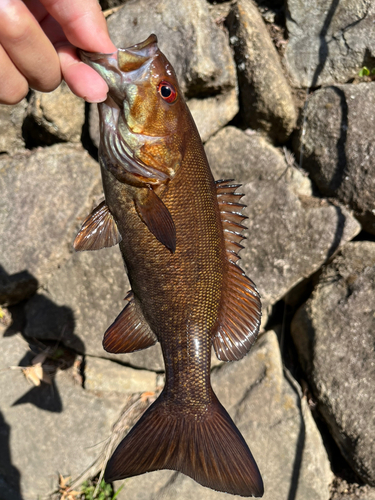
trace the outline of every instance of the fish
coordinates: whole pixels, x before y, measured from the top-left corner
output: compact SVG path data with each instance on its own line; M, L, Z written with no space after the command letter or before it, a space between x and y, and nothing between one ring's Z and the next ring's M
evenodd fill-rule
M243 358L257 339L261 317L260 293L238 265L245 217L238 186L233 180L214 181L197 128L186 104L172 66L158 47L157 37L152 33L145 41L110 54L92 53L79 50L81 60L97 71L107 83L109 88L106 101L99 104L100 137L99 155L105 200L85 220L74 242L76 251L101 249L119 244L131 287L125 307L104 334L103 347L109 353L127 353L145 349L160 341L165 367L165 385L161 393L118 446L106 466L104 479L108 482L163 469L179 471L211 489L245 497L262 497L264 488L260 472L245 440L210 386L211 346L220 360L229 362Z

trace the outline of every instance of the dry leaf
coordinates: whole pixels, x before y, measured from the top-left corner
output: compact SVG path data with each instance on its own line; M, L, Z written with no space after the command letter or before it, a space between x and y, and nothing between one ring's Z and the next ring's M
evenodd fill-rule
M61 494L61 496L60 500L79 500L81 496L81 492L80 491L72 490L70 488L70 484L71 476L68 476L64 478L60 473L59 475L59 494Z
M151 391L147 391L149 392L145 392L141 394L140 398L142 402L146 402L148 399L149 398L155 395L155 392Z
M41 364L36 364L38 365L22 368L22 371L28 381L32 383L32 384L39 387L43 378L43 370Z

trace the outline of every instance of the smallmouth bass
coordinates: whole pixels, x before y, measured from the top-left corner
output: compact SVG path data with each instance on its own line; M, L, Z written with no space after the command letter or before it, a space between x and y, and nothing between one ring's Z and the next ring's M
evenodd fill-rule
M156 470L169 469L180 471L204 486L220 491L243 496L263 496L263 484L258 468L244 439L213 391L210 382L210 357L212 344L219 359L226 361L241 359L255 342L259 328L261 312L260 297L253 283L237 265L244 219L238 186L231 181L214 182L197 129L180 91L174 70L158 48L156 35L151 35L146 41L112 54L98 54L79 51L81 59L97 71L109 85L107 100L99 105L100 127L99 155L105 199L84 222L74 242L75 250L95 250L119 243L132 290L127 294L127 305L104 334L103 345L108 352L117 353L134 352L160 342L165 364L166 378L164 390L120 444L108 463L105 474L106 481L118 480Z

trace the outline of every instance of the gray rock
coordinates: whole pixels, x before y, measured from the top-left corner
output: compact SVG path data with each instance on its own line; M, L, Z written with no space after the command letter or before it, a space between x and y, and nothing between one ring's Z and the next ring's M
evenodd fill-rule
M228 18L228 24L231 40L235 55L240 91L241 108L246 124L252 129L262 131L278 142L285 142L295 127L296 121L296 111L294 106L291 92L283 72L279 57L257 8L251 0L239 0L233 6Z
M76 476L81 473L97 458L98 449L97 445L109 436L112 426L120 414L123 402L122 398L108 397L103 399L89 393L73 381L71 370L59 371L52 386L43 383L40 387L32 387L22 373L21 369L9 369L10 366L18 366L28 352L28 346L20 336L6 337L0 336L0 364L2 388L0 392L0 497L4 498L3 494L13 490L15 496L7 497L13 499L34 500L38 498L44 498L58 486L58 474L65 476Z
M233 89L234 90L212 97L208 97L204 99L190 99L187 104L191 112L203 142L205 142L233 119L239 110L239 105L238 101L237 90Z
M286 25L289 36L289 41L286 48L285 59L291 75L297 87L314 87L336 83L344 83L358 74L359 69L365 65L372 69L374 65L375 43L375 4L370 0L337 0L330 2L323 0L316 0L312 2L308 0L287 0L287 14Z
M306 110L306 119L303 143L303 167L308 170L312 179L324 195L336 197L342 202L352 208L366 231L375 234L375 119L373 111L375 104L375 85L371 83L362 83L357 85L340 85L319 90L310 97ZM300 141L295 146L300 149Z
M25 127L30 138L38 144L52 144L58 142L68 142L79 143L81 139L82 129L85 119L85 105L84 101L73 94L65 82L62 82L60 86L54 91L49 93L44 93L35 91L32 93L28 109L28 119L25 123Z
M273 304L282 297L299 282L313 273L343 244L359 233L360 226L347 210L338 205L334 205L312 196L311 183L298 169L285 163L284 156L257 134L249 135L232 127L226 127L206 144L206 150L215 178L220 179L232 178L243 184L239 191L245 193L243 201L248 207L243 211L249 218L245 223L249 229L243 233L249 238L244 242L245 248L241 253L241 265L251 279L256 283L261 295L265 313L267 305Z
M54 273L49 280L43 293L36 295L28 301L26 308L26 323L25 334L30 337L61 340L65 345L74 349L78 352L100 357L105 357L126 363L132 366L154 370L164 370L164 365L159 344L145 350L127 354L110 354L103 350L102 343L103 334L124 307L124 298L130 287L118 247L96 251L74 253L61 268Z
M335 478L331 488L332 494L329 500L375 500L375 488L372 488L367 485L359 485L355 483L350 483L340 478Z
M375 486L375 395L374 391L375 379L375 246L375 242L353 242L347 244L340 253L323 271L311 298L297 312L292 323L292 334L303 366L308 376L318 402L318 408L329 425L331 432L344 456L359 476L368 484Z
M258 464L263 477L265 488L264 500L281 500L291 498L298 500L329 500L329 487L332 477L328 460L321 438L307 405L295 382L289 383L284 378L277 337L274 332L269 332L261 338L248 356L239 362L226 364L214 371L212 378L214 390L239 427L250 447ZM123 489L118 495L119 500L130 498L140 500L162 499L167 500L178 498L182 500L191 500L202 498L209 500L229 498L227 494L217 492L203 487L184 475L168 471L159 471L126 480ZM116 482L116 488L122 483Z
M5 153L12 154L17 151L24 148L25 144L22 134L22 127L24 119L26 115L27 102L24 98L21 102L13 106L5 105L0 105L0 154Z
M138 0L131 2L127 2L125 6L108 18L108 27L112 40L117 47L128 47L146 39L151 33L155 33L158 37L160 48L175 69L182 91L189 97L201 97L205 95L211 95L227 91L236 87L236 76L234 63L225 33L214 23L210 16L208 6L205 0L186 0L180 1L177 9L174 0Z
M136 370L119 364L109 360L89 356L85 358L85 389L100 395L104 395L113 393L120 394L126 394L138 392L155 391L156 385L156 373L151 371L143 370Z
M46 149L39 149L12 156L1 156L0 161L0 232L2 236L0 243L0 264L6 274L10 276L25 270L41 283L45 282L47 275L55 269L70 254L76 219L86 207L90 194L99 182L99 169L97 163L78 145L59 144Z

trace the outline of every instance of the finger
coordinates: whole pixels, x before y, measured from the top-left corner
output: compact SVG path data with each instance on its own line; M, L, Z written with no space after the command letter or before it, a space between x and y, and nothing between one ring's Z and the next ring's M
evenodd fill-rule
M108 89L107 85L97 72L79 60L77 56L75 48L69 45L62 45L57 47L64 79L72 91L73 93L89 102L101 102L105 100L107 96Z
M77 0L40 0L47 10L56 20L62 27L67 38L71 44L82 49L93 52L106 52L108 53L116 51L116 48L110 40L105 19L103 15L99 4L97 0L80 0L78 3Z
M24 76L19 72L10 59L4 49L0 46L0 103L3 104L15 104L22 100L27 95L29 88L28 83Z
M55 89L59 84L61 80L61 74L59 60L56 52L52 44L43 31L34 17L21 0L0 0L0 14L1 18L0 33L0 43L19 72L23 74L31 87L43 91L50 91Z

